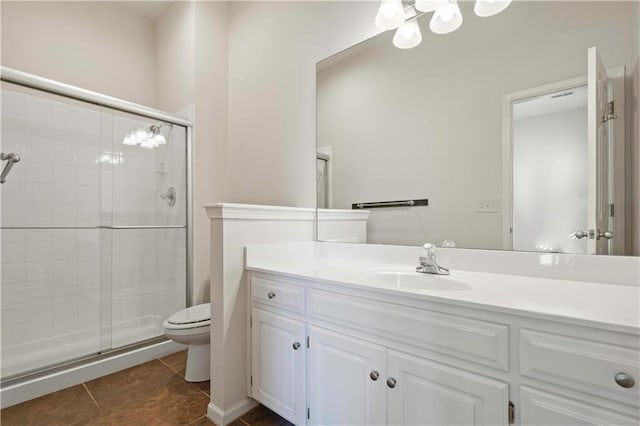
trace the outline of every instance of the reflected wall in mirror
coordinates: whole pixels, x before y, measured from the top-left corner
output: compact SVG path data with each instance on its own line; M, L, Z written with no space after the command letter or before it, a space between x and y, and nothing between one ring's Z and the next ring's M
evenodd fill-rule
M441 246L445 240L457 247L575 253L632 254L640 248L634 248L633 220L637 220L638 195L629 182L640 161L630 155L633 143L637 145L638 98L631 95L638 82L639 5L634 2L521 2L513 2L505 12L487 19L473 15L473 2L460 2L465 24L453 33L439 36L428 31L430 13L417 18L423 34L422 44L406 51L392 46L393 31L388 31L324 60L317 64L317 175L319 208L352 209L360 203L428 199L428 205L370 208L366 243L420 245L428 241ZM318 239L323 239L322 220L318 221Z

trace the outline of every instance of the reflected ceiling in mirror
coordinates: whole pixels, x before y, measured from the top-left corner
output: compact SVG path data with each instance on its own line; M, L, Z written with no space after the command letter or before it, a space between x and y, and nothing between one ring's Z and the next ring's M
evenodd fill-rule
M428 199L428 205L369 208L366 235L335 234L327 221L318 220L318 238L384 244L419 245L430 241L441 247L444 241L465 248L529 250L588 254L590 204L598 207L591 214L602 217L591 237L603 236L597 253L628 254L633 250L629 224L638 195L629 192L625 170L639 165L624 158L633 137L633 116L625 111L625 101L639 102L630 96L633 83L638 84L638 19L631 19L640 7L632 2L519 2L513 3L500 14L486 19L474 15L472 2L459 2L465 24L451 34L439 35L429 31L430 13L418 17L424 40L413 49L397 49L392 42L394 31L388 31L326 59L317 64L317 175L319 208L352 209L363 203ZM598 157L599 170L588 168L587 50L595 46L607 69L618 118L609 122L603 132L609 135L607 155ZM606 186L610 190L589 204L589 187ZM604 237L605 230L615 235L611 240Z

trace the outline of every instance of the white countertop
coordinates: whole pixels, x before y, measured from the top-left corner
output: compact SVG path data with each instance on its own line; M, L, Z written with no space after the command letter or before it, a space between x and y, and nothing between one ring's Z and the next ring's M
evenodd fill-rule
M404 288L391 284L376 284L368 276L377 272L394 271L419 275L413 266L321 257L303 258L285 261L272 258L261 261L260 256L249 256L246 268L252 271L281 274L290 277L308 279L351 287L424 299L428 301L451 303L512 313L565 319L586 325L597 326L624 332L638 333L640 329L640 287L600 283L459 270L452 270L449 278L467 284L437 290L438 285L430 285L429 289L419 288ZM438 276L424 277L437 280Z

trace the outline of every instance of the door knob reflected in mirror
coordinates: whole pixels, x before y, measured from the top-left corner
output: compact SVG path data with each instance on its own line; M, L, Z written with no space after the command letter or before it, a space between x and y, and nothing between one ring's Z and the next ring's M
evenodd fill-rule
M612 239L614 235L613 234L611 231L607 231L601 232L599 229L597 233L597 238L598 240L602 238L608 239Z
M582 230L574 232L574 235L576 239L580 239L588 237L588 232L586 231L580 231Z

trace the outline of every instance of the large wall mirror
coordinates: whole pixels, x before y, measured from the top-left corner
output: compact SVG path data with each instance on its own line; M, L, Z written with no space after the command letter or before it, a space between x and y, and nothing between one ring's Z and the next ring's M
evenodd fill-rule
M439 36L429 31L430 13L417 17L423 36L422 43L413 49L398 49L392 42L394 31L385 32L317 63L317 192L319 209L369 210L366 233L358 242L381 244L420 245L424 243L465 248L624 255L631 252L631 237L626 229L633 212L627 172L637 166L629 156L631 117L626 108L636 101L630 94L631 71L637 61L638 23L632 17L637 6L630 1L610 2L514 1L502 14L482 19L473 13L473 2L459 2L464 21L457 31ZM326 222L318 221L318 236L322 241ZM347 235L343 241L355 241Z

